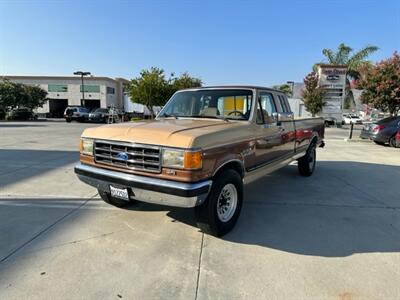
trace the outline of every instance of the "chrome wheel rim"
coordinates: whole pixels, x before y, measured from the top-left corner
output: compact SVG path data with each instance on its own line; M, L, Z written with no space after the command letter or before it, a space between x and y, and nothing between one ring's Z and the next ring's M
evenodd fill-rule
M315 149L314 149L310 152L309 159L309 169L312 170L313 170L315 162Z
M220 221L224 222L228 222L233 216L236 210L238 199L238 194L236 188L232 183L227 183L222 189L218 197L217 206L217 214Z

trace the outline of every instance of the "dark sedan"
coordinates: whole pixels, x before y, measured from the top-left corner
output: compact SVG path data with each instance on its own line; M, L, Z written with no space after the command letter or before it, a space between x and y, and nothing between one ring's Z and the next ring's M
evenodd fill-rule
M10 120L21 120L19 121L26 120L37 120L38 118L38 116L30 110L29 109L21 108L20 109L16 109L11 111L8 116L7 119Z
M89 113L89 121L94 122L108 123L109 114L109 110L105 108L98 108Z
M386 143L394 147L396 146L396 134L400 127L400 116L395 117L389 117L376 122L370 123L365 124L360 135L361 138L365 139L369 139L373 140L377 144L382 145Z

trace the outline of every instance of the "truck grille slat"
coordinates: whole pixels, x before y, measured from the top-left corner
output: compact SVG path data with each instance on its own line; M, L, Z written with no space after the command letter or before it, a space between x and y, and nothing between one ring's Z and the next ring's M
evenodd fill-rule
M159 147L146 145L122 143L118 142L95 141L94 152L95 162L98 163L110 165L117 167L134 170L139 170L151 172L161 172L161 152ZM117 156L121 153L126 154L126 157Z

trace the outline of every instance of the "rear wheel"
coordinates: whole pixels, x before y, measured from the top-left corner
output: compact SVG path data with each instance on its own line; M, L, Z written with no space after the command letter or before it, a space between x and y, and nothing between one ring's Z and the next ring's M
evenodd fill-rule
M98 190L98 192L103 201L104 201L107 203L117 207L123 207L128 205L132 202L131 201L127 201L113 197L108 193L103 191Z
M208 197L203 204L195 208L197 222L197 226L204 232L216 236L222 236L229 232L235 225L240 214L243 200L243 184L240 176L235 170L227 170L218 175L215 179Z
M71 123L71 118L68 118L67 116L66 121L67 123Z
M298 160L298 169L299 173L303 176L311 176L314 171L316 163L316 144L314 143L310 145L310 146L306 153L307 154L299 159Z
M389 140L389 144L390 146L395 148L397 147L396 144L396 135L393 135Z

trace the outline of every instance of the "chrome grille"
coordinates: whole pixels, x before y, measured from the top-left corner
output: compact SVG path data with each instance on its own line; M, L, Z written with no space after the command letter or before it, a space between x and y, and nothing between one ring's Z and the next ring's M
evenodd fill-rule
M94 152L95 162L133 170L139 170L151 172L160 172L161 168L161 152L159 147L153 146L134 144L128 144L115 142L95 141L94 146Z

